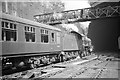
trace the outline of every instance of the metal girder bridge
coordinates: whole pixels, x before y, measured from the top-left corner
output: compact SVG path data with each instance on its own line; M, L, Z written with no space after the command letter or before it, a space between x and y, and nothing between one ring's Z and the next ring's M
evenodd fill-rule
M100 8L95 8L93 7L81 9L73 10L58 12L54 13L50 13L38 15L35 15L34 18L37 22L48 24L52 25L64 23L71 23L78 22L89 21L102 18L118 17L120 17L120 6L106 6L108 7Z

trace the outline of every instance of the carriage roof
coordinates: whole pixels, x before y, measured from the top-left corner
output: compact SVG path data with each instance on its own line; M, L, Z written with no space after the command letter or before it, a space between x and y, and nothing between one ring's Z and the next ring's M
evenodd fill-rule
M26 19L14 16L8 14L2 13L0 13L0 18L3 19L12 20L13 21L22 23L31 25L38 26L45 28L54 30L61 31L61 30L52 26L40 23Z

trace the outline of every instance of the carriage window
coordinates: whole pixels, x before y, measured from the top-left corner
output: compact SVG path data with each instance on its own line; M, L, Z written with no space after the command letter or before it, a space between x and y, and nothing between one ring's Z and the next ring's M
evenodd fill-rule
M33 27L25 26L24 28L25 32L25 36L26 42L35 42L35 28Z
M16 29L16 24L14 24L14 29Z
M5 27L8 28L9 28L9 23L7 22L5 22Z
M5 22L3 22L2 20L1 24L4 29L4 27Z
M13 29L13 23L10 23L10 28Z
M2 28L2 40L5 41L16 41L17 39L17 32L16 28L12 28L15 26L13 25L17 25L16 24L3 21L1 22Z
M51 33L51 41L54 42L55 42L55 33Z
M60 33L57 33L57 44L60 44Z
M41 29L40 31L41 33L41 42L44 43L48 43L49 42L48 37L48 30Z

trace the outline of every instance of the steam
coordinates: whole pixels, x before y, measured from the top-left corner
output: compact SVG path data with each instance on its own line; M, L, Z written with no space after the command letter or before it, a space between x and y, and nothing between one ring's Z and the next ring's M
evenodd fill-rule
M79 32L79 30L77 26L73 24L61 24L63 28L64 28L68 31L74 31Z

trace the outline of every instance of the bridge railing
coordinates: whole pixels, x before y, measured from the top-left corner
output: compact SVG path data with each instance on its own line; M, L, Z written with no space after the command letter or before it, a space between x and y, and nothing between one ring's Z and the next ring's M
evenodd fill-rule
M120 16L120 6L106 6L108 7L100 8L93 8L95 7L80 9L74 10L64 11L56 13L52 13L37 15L34 16L34 18L37 22L49 24L60 24L64 22L70 23L75 22L89 21L92 20L102 18L112 17L116 17Z

